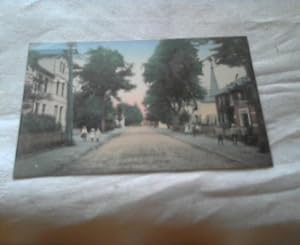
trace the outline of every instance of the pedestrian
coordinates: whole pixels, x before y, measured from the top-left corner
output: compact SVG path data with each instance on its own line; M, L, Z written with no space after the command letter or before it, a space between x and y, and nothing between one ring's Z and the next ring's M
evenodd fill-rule
M95 138L95 130L96 129L92 128L89 134L89 136L91 140L91 142L94 142Z
M231 133L233 144L236 145L238 144L238 140L239 128L233 123L231 126Z
M218 140L218 144L220 144L224 145L224 128L219 126L220 127L216 127L215 132L216 130L217 140Z
M199 124L196 124L196 134L200 134L201 128Z
M247 127L241 127L240 129L240 133L242 141L245 143L247 143L248 129Z
M192 135L195 136L196 136L196 125L194 123L192 126Z
M186 123L188 124L185 124L184 131L185 134L190 134L190 130L191 132L190 128L190 124Z
M83 126L81 130L80 135L83 141L87 141L87 136L88 132L86 126Z
M96 141L99 142L101 135L102 134L99 128L97 128L96 133Z

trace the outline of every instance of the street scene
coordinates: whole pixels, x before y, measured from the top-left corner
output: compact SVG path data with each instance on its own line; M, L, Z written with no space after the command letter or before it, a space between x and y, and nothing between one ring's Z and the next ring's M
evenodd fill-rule
M171 40L76 43L32 43L29 48L25 80L22 112L14 173L14 178L23 178L47 176L84 175L129 173L168 172L223 169L259 168L272 166L270 150L247 40L245 37L228 37L224 38L175 39Z

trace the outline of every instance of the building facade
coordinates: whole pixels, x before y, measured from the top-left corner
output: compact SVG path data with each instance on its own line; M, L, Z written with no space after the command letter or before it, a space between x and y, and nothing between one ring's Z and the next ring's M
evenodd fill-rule
M67 91L68 75L69 73L67 60L62 56L57 56L54 55L50 56L46 56L38 60L37 68L33 71L28 65L26 73L25 85L31 85L31 91L34 95L32 100L23 100L26 105L23 113L33 112L40 115L43 114L51 116L55 118L56 122L61 124L63 131L66 126L67 98Z
M216 96L216 101L218 116L219 121L222 126L226 128L230 128L233 124L241 129L241 134L250 134L257 135L258 131L258 125L257 114L256 110L258 101L256 101L256 94L255 83L245 76L241 78L237 79L228 85L223 89Z

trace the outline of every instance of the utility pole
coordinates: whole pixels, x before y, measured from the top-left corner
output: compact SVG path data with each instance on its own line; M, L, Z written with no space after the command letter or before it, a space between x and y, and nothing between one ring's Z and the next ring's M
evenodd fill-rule
M68 64L68 75L67 92L67 99L66 126L66 132L65 130L67 144L72 145L73 143L73 55L74 51L77 52L75 48L75 43L70 42L67 44L68 48L66 51L66 55Z

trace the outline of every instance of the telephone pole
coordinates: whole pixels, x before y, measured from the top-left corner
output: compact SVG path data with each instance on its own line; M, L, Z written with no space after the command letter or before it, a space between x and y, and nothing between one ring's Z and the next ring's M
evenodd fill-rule
M77 52L76 48L75 47L75 43L70 42L67 44L68 48L66 51L67 60L68 64L68 75L67 92L67 99L66 126L66 132L65 130L67 144L71 145L74 143L73 140L73 54Z

